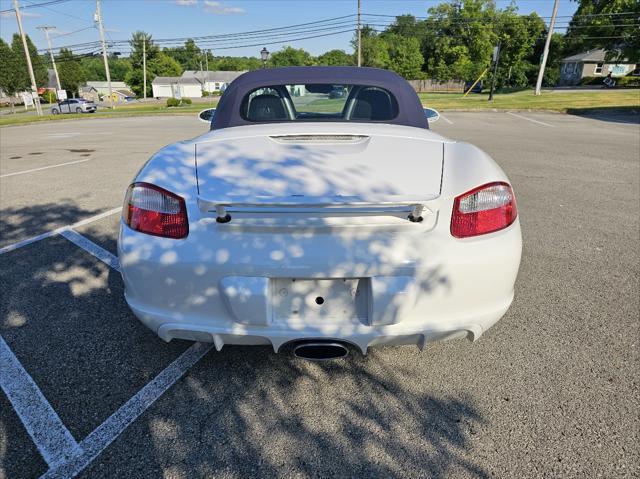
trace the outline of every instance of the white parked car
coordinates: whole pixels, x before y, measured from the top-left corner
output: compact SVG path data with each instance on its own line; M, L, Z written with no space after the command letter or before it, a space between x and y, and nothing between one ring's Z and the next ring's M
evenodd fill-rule
M96 104L81 98L69 98L71 99L62 100L53 104L50 109L51 114L55 115L63 113L95 113L97 109Z
M466 338L475 340L504 315L512 302L522 247L515 197L507 177L491 158L471 144L450 140L431 131L421 103L409 84L393 72L366 68L336 67L300 67L254 71L242 75L226 89L212 118L210 131L196 138L170 145L157 152L135 177L126 194L118 246L127 302L137 317L167 342L174 338L214 342L218 350L226 344L271 345L275 351L293 350L297 356L312 359L340 358L352 349L365 353L371 345L417 344L421 349L427 341ZM339 87L344 95L332 94Z

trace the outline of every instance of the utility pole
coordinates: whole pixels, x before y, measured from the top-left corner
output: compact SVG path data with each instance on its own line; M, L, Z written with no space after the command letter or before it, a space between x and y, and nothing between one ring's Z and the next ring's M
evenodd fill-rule
M102 17L100 5L100 0L96 0L96 13L95 17L99 27L100 38L102 46L103 57L105 70L108 86L110 107L114 110L115 106L113 100L111 80L109 66L104 34L104 30Z
M43 31L46 37L47 42L51 60L53 68L55 75L57 90L61 90L61 85L58 72L56 67L55 60L52 50L52 46L49 35L49 30L55 30L55 27L51 26L40 26L36 28Z
M559 4L559 0L554 0L554 4L548 32L545 44L541 63L537 79L535 94L538 97L541 93L541 87L549 51L550 43L554 30L555 22Z
M147 96L147 81L146 60L146 37L143 36L143 99L146 100Z
M208 61L209 51L205 49L205 64L206 72L204 84L205 88L207 88L207 84L209 81L209 77L208 73L209 73ZM210 90L205 90L209 92L209 103L211 103L211 99Z
M13 0L14 8L18 24L20 36L21 36L29 73L30 76L32 95L37 115L42 117L42 111L37 90L37 87L29 52L22 24L18 0Z
M358 0L357 15L357 39L358 43L357 48L357 66L361 68L361 0Z
M497 71L499 60L501 42L499 40L496 47L494 47L493 58L494 67L493 72L491 83L489 96L488 101L493 101L493 96L496 74L497 76Z

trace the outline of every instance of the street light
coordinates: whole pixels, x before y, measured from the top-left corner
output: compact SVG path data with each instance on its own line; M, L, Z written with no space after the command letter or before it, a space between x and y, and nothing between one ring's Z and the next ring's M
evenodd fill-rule
M263 68L267 67L266 66L266 62L268 61L270 53L266 48L267 47L263 47L263 48L260 52L261 58L263 62Z

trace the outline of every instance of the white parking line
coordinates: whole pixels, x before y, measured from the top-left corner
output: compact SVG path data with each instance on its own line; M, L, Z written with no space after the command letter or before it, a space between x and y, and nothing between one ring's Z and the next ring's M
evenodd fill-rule
M48 478L73 478L85 468L103 451L134 421L206 354L213 348L214 344L204 343L196 343L191 346L150 382L80 443L81 454L51 469L41 476L41 479Z
M0 178L4 178L14 176L35 172L65 166L86 162L92 160L92 158L88 158L79 160L53 165L37 168L11 173L0 175Z
M84 236L71 229L67 229L59 233L65 238L105 263L112 268L120 272L120 268L118 258L114 255L93 242Z
M70 225L64 226L36 236L14 243L4 247L0 248L0 255L4 254L30 244L59 234L66 230L79 227L93 222L120 212L122 208L118 207L100 214L93 216Z
M61 133L54 133L46 134L45 137L52 139L65 139L80 135L82 133L76 132L63 132Z
M46 462L51 468L64 463L81 453L79 446L71 434L62 422L31 377L22 366L2 337L0 335L0 386L5 393L30 436Z
M455 124L441 113L440 114L440 118L444 120L446 122L451 125Z
M549 127L554 127L554 125L540 121L536 120L511 112L506 113L515 117L529 121L538 124Z

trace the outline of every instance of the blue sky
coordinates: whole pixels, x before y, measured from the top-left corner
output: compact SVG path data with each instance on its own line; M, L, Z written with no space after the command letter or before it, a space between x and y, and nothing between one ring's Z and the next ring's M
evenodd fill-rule
M133 31L141 30L151 33L156 39L224 34L279 27L354 14L356 10L357 0L281 0L277 1L259 0L102 0L102 10L108 39L127 40ZM56 33L52 34L54 46L63 46L94 41L98 40L98 32L93 26L93 16L95 9L95 0L69 0L56 4L23 10L23 22L26 31L39 48L46 48L46 43L43 34L35 28L40 25L54 25L63 36L55 38ZM442 0L362 0L362 11L367 14L396 15L409 13L418 16L425 16L429 7L439 4ZM350 51L351 31L337 35L287 42L293 46L306 49L315 55L334 48ZM273 52L284 46L274 42L279 39L250 41L246 39L233 42L233 46L261 43L257 46L221 50L222 44L217 40L208 44L215 55L238 55L257 56L262 44ZM521 13L537 12L541 17L550 17L554 0L519 0L515 2ZM14 12L4 12L0 18L0 35L7 41L18 30ZM575 1L561 0L558 16L570 16L578 6ZM316 27L301 28L299 37L319 34L325 31L304 33ZM0 0L0 11L12 8L11 0ZM20 0L21 6L34 5L48 0ZM380 24L393 19L384 17L367 17ZM351 29L348 19L337 21L346 30ZM511 1L496 1L501 9ZM569 18L558 18L566 22Z

